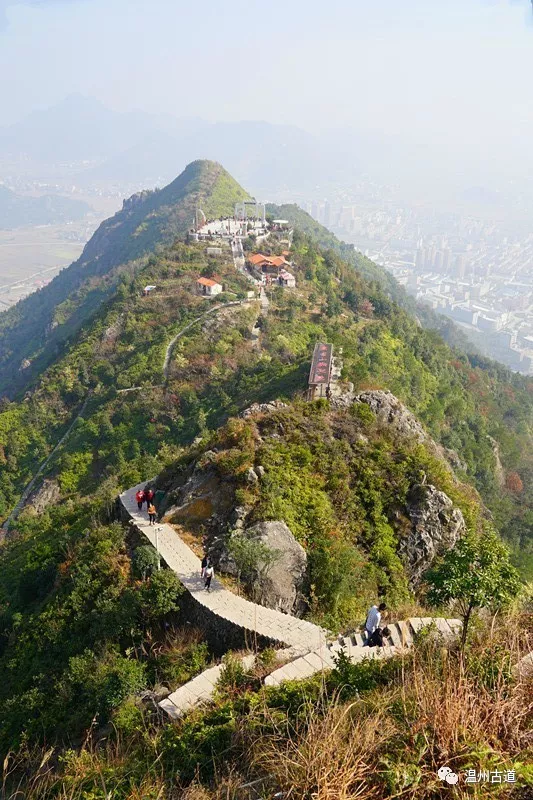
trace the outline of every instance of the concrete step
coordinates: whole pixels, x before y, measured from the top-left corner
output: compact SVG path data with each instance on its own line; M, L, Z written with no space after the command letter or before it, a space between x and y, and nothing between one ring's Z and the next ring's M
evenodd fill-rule
M409 618L407 621L408 625L410 626L412 631L416 636L424 626L422 618Z

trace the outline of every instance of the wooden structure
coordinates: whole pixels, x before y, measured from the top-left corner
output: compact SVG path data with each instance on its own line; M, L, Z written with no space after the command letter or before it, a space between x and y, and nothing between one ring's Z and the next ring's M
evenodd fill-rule
M315 345L309 378L308 393L308 399L311 400L329 396L333 359L333 345L319 342Z

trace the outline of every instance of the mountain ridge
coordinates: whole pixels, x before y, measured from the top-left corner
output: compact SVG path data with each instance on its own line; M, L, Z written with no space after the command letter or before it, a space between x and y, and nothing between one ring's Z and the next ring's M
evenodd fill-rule
M71 198L53 194L36 197L21 195L17 194L4 186L0 185L0 228L5 229L11 229L33 225L47 225L75 221L83 218L91 209L86 202Z
M173 182L163 189L137 194L124 203L123 209L101 224L85 247L79 259L60 273L50 284L21 301L0 315L0 392L12 395L31 383L32 379L59 351L63 343L80 329L102 302L111 295L122 275L132 275L139 266L137 262L158 247L171 243L178 234L182 234L191 226L197 204L213 215L232 215L235 202L250 197L218 163L198 160L190 164Z
M494 527L508 540L525 578L532 576L533 383L447 345L436 331L423 328L376 266L332 237L296 207L282 208L295 224L288 256L296 287L269 286L267 307L249 294L251 283L226 241L210 253L205 244L175 233L199 197L194 174L189 195L176 184L162 196L135 196L117 218L106 223L91 253L93 313L69 293L53 314L78 323L32 379L22 399L0 403L0 518L5 519L40 466L43 485L20 512L0 548L0 754L13 769L7 779L19 788L47 764L41 797L54 798L63 782L101 795L101 775L116 798L159 796L190 784L218 779L245 731L263 741L275 718L285 733L302 720L309 726L342 708L330 698L350 699L346 719L363 712L371 717L364 739L373 742L385 711L390 735L378 741L372 772L376 798L404 791L405 763L418 777L421 757L411 738L422 691L426 700L420 716L424 753L454 701L453 720L464 719L465 696L479 715L481 677L486 696L483 717L492 725L494 674L505 681L497 705L514 721L527 702L527 686L508 682L510 644L517 661L527 648L523 617L516 621L516 639L510 643L511 617L494 618L471 633L495 637L457 653L423 635L410 655L380 664L348 664L344 657L318 682L262 689L279 656L265 649L257 656L258 672L244 675L235 657L226 658L214 702L173 725L148 711L227 651L226 628L216 619L212 635L207 613L192 613L177 578L141 534L147 513L137 529L118 520L117 496L158 476L156 502L196 554L209 553L233 569L231 586L255 588L263 559L278 559L279 539L267 548L252 535L281 533L307 556L307 567L282 596L310 620L341 632L357 630L377 597L386 601L394 618L416 617L422 626L432 614L421 578L434 554L454 554L453 542L486 543L512 578L514 602L520 585ZM310 360L317 342L330 342L337 357L333 398L307 399ZM491 751L526 761L518 744L504 742L496 728L476 730L475 753ZM243 241L247 257L260 248L276 256L287 250L285 231L256 244L251 236ZM455 722L448 736L456 758L474 758L469 729L458 745ZM426 758L425 797L434 797L436 760L444 738ZM223 288L213 301L198 293L198 278L216 276ZM167 235L168 241L123 266L113 246L130 256ZM227 208L227 179L213 166L224 179L210 211ZM384 745L387 757L401 775L382 784ZM318 739L322 747L338 727L338 716ZM270 574L269 602L277 603L281 595ZM405 746L398 737L399 712L404 713ZM146 240L134 239L141 222L147 221ZM349 748L361 739L356 728L348 730ZM276 780L267 795L294 785ZM110 283L98 291L98 268ZM245 621L246 630L255 631L253 611ZM162 769L146 778L146 763ZM93 753L85 746L91 735L98 744ZM157 525L148 540L160 545ZM257 761L245 771L256 779ZM199 574L195 555L190 574Z
M506 472L511 472L509 440L502 439L502 430L517 420L516 396L522 398L528 420L527 381L490 362L448 350L436 332L424 331L393 279L352 248L343 245L296 206L269 207L270 212L284 213L296 226L294 245L300 291L284 295L293 307L270 314L264 323L270 346L263 359L245 346L242 356L235 353L230 362L241 366L232 371L225 368L213 385L200 376L209 371L205 365L194 369L191 379L203 387L174 392L175 364L190 337L181 338L167 376L161 373L167 343L193 318L204 302L191 294L191 274L217 269L232 292L243 298L250 284L235 269L228 250L224 264L211 265L202 245L186 245L177 238L172 245L160 245L149 255L123 266L110 244L113 234L126 237L129 257L147 244L130 241L141 220L148 219L159 237L170 217L150 218L151 213L180 197L183 185L190 186L189 212L198 198L195 166L191 174L158 193L147 193L126 202L126 209L104 224L95 239L88 263L104 273L104 278L90 277L93 284L85 299L69 296L51 310L65 336L54 341L53 332L48 334L43 360L36 356L29 374L11 389L30 388L29 402L36 420L48 406L57 408L54 421L48 420L46 438L36 438L33 452L46 456L68 425L90 388L94 393L87 410L91 416L102 401L111 408L119 398L144 405L142 388L145 384L155 406L165 408L169 397L176 396L180 408L178 440L193 438L205 413L208 425L217 426L247 402L245 386L264 377L254 399L262 402L303 389L307 361L317 338L336 342L346 351L346 370L362 385L391 389L432 429L432 435L445 447L458 452L473 481L505 521L504 527L519 549L529 540L527 518L517 520L513 533L509 519L522 508L522 500L506 494L502 506L495 481L494 441L500 441ZM19 459L24 466L16 483L5 495L16 499L22 488L20 481L31 477L31 447L24 446ZM490 400L491 425L476 408L480 401L466 383L471 380L474 388L479 381ZM361 332L342 333L335 320L359 318L361 306L372 320L360 319ZM163 298L141 299L143 285L156 284L159 292L179 299L176 307ZM145 347L137 339L136 327L146 325L145 316L154 303L160 312L145 329ZM529 465L522 446L513 438L516 453L521 451L519 472L529 481ZM212 165L212 175L222 175L234 191L242 192L219 165ZM112 385L119 391L139 387L140 394L110 395ZM311 315L312 297L321 297L319 317ZM68 447L84 450L75 430ZM140 365L146 364L149 351L150 377L144 380ZM173 241L180 220L167 234ZM298 334L288 319L301 321ZM461 412L469 423L456 424ZM182 223L187 215L181 205ZM303 291L306 300L296 300ZM115 353L108 341L119 347ZM131 338L128 347L122 337Z

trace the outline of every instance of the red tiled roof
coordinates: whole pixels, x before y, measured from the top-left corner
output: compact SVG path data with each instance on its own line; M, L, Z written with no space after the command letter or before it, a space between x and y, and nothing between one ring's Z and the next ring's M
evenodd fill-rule
M248 260L251 264L258 265L269 260L269 257L261 254L254 254L248 258Z
M217 281L212 280L212 279L202 277L197 280L197 283L202 284L200 285L212 287L218 285Z

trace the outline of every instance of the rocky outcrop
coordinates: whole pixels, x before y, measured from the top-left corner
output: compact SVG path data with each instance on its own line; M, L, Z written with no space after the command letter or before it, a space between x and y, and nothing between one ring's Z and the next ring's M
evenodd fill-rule
M492 437L488 435L488 439L491 445L494 458L495 459L494 476L498 486L501 488L505 485L505 472L503 466L501 462L499 445L497 441Z
M287 613L302 613L306 606L303 592L307 575L307 556L305 550L297 541L288 526L282 521L258 522L246 531L245 535L263 544L273 555L272 563L266 566L258 563L253 588L254 600L262 605Z
M222 478L215 467L209 464L209 452L204 455L202 460L204 466L196 466L186 478L182 485L178 487L167 496L161 510L164 517L170 521L179 524L190 523L201 523L207 526L218 526L220 522L225 519L232 509L234 500L232 486Z
M136 210L150 197L154 195L154 190L143 190L138 192L123 200L122 212L128 212Z
M412 526L406 537L401 541L399 550L404 560L409 577L410 583L413 588L420 584L423 574L431 565L435 558L453 547L466 530L465 522L461 511L453 505L452 501L446 494L430 484L417 484L412 487L407 503L407 514Z
M39 488L30 495L26 503L26 506L31 506L37 514L40 514L49 506L57 503L61 495L61 490L59 484L56 480L49 479L45 479Z
M457 452L436 443L429 435L418 420L397 397L388 391L380 390L373 390L354 394L351 390L331 398L331 406L339 410L345 409L354 404L367 404L380 422L389 426L401 437L413 439L428 446L454 470L467 471L467 465Z
M277 400L266 403L255 403L240 413L241 418L247 418L254 415L269 413L280 409L287 408L287 404Z
M354 398L354 403L363 403L369 406L379 420L395 429L398 434L424 442L429 440L429 436L415 416L389 391L375 390L359 393Z

